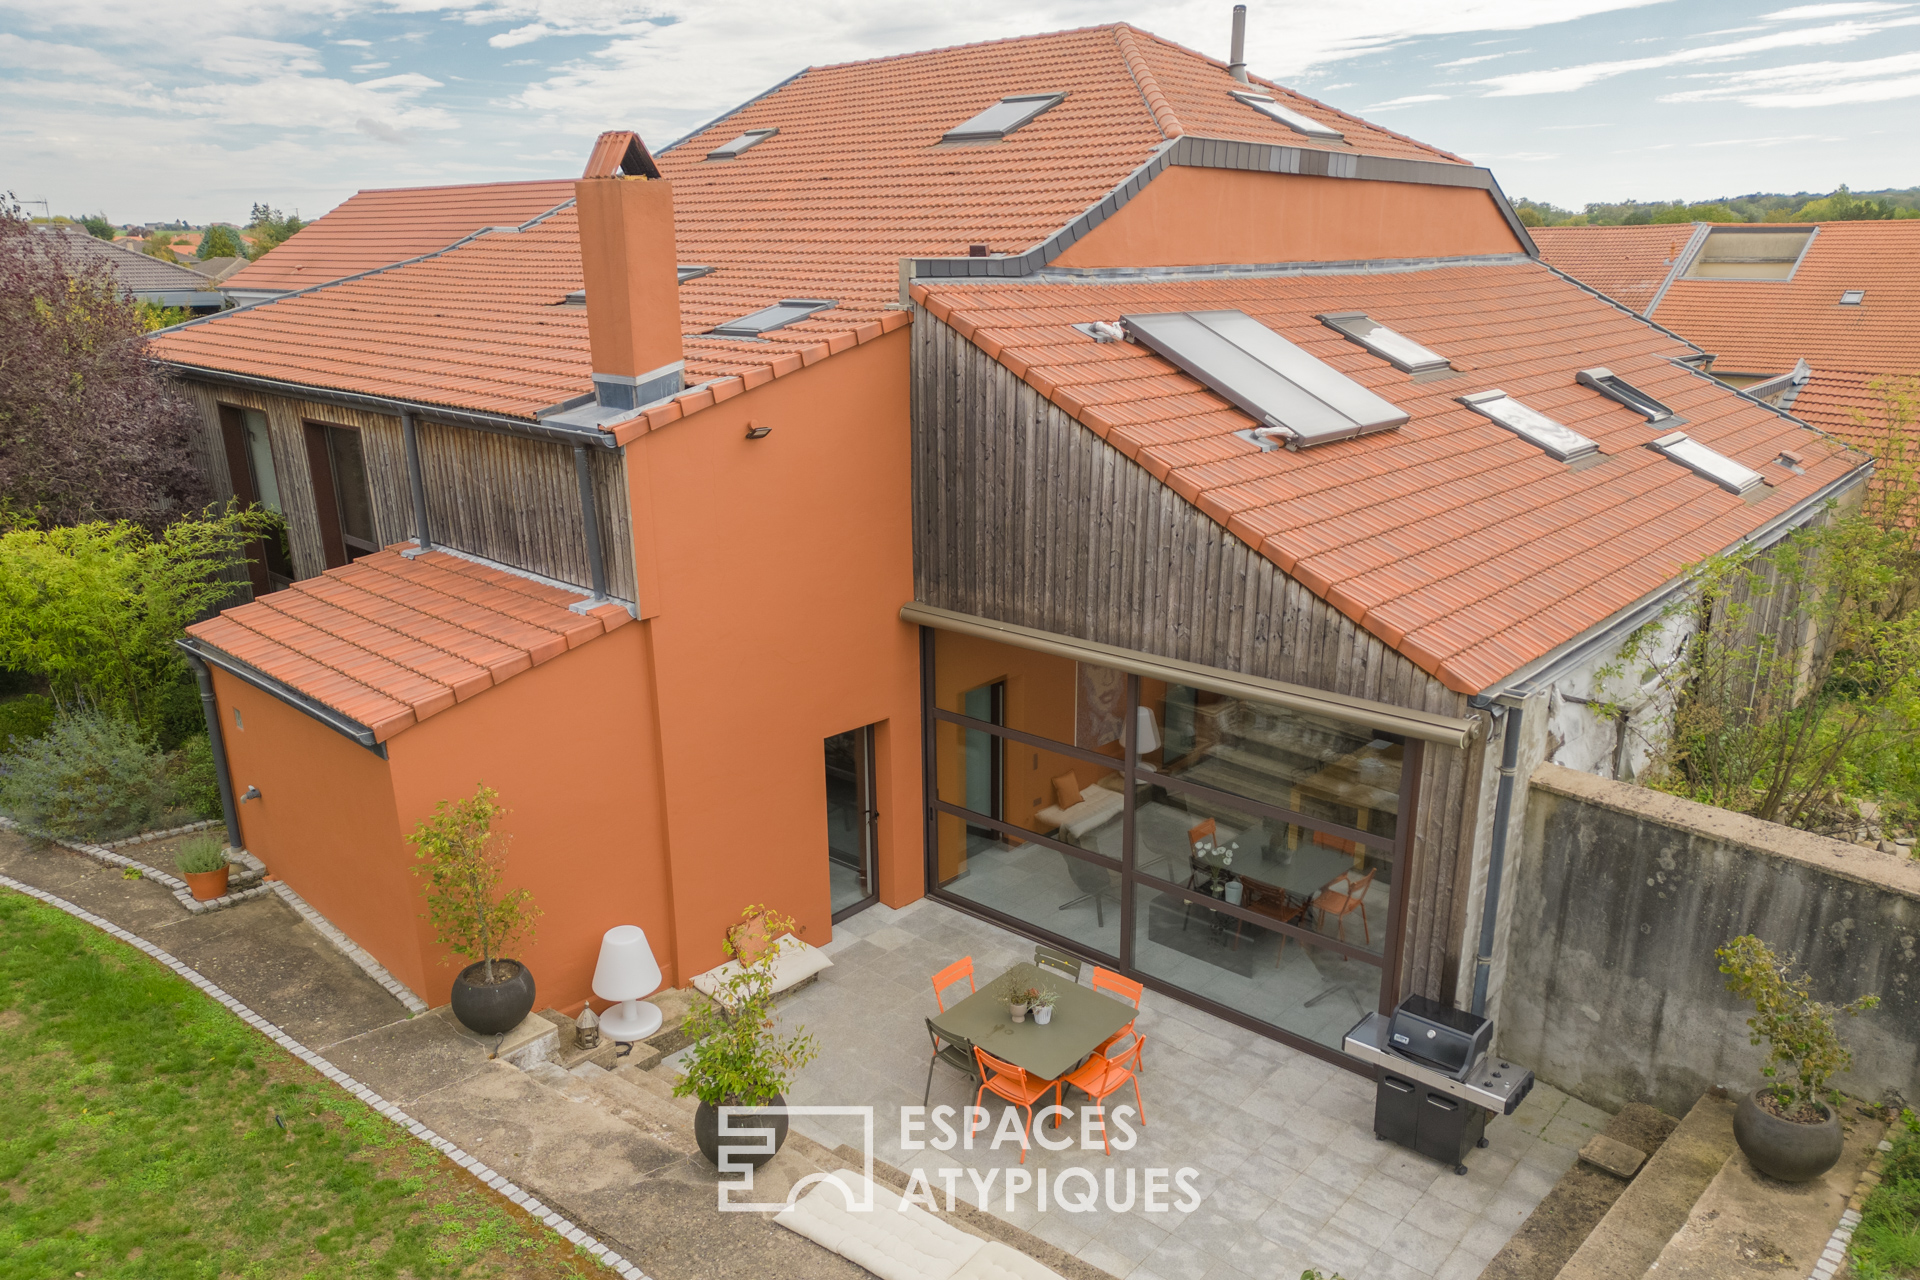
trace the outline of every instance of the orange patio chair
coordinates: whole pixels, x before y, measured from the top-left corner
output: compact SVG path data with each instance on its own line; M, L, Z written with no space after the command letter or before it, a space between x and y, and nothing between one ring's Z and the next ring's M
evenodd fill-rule
M1083 1091L1097 1104L1104 1106L1105 1099L1131 1082L1135 1089L1141 1127L1145 1127L1143 1102L1138 1085L1137 1072L1144 1042L1136 1032L1133 1044L1118 1056L1111 1058L1096 1053L1081 1066L1059 1080L1060 1102L1064 1105L1064 1089L1070 1085ZM1103 1120L1103 1145L1110 1156L1111 1150L1107 1137L1107 1127ZM1059 1127L1062 1116L1056 1111L1053 1126Z
M972 957L968 956L948 966L933 976L932 981L937 1005L942 1013L945 1013L944 992L964 977L969 984L970 994L977 991L974 979L974 970Z
M1031 1130L1033 1119L1033 1103L1043 1097L1047 1091L1054 1090L1058 1094L1059 1082L1040 1078L1022 1068L998 1059L976 1045L973 1052L981 1069L982 1084L976 1095L976 1107L981 1106L985 1092L989 1091L1021 1108L1026 1114L1025 1132ZM1023 1140L1020 1164L1024 1164L1027 1143Z
M1361 915L1364 939L1370 943L1370 930L1365 910L1365 899L1377 873L1371 870L1356 883L1351 872L1342 876L1313 898L1313 906L1322 913L1323 920L1327 914L1336 918L1336 937L1344 942L1344 918L1357 910Z
M1141 1006L1144 989L1142 984L1110 970L1095 966L1092 976L1092 986L1094 990L1107 992L1130 1004L1138 1011ZM1105 1056L1113 1046L1132 1035L1138 1038L1135 1029L1135 1023L1130 1021L1127 1025L1099 1044L1094 1051L1096 1055ZM1138 1069L1143 1073L1143 1062Z

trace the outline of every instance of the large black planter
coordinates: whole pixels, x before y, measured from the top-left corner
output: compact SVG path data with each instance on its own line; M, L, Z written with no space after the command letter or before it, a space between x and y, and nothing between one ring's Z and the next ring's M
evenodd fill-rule
M1758 1104L1759 1089L1741 1099L1733 1122L1737 1145L1757 1170L1775 1179L1795 1183L1811 1181L1831 1169L1843 1154L1844 1136L1837 1113L1830 1107L1820 1106L1826 1117L1824 1123L1810 1124L1785 1120Z
M462 1025L481 1035L498 1035L511 1030L527 1017L534 1006L536 995L535 983L529 969L518 961L497 959L493 962L497 975L505 965L515 972L515 976L504 982L486 986L476 981L484 970L483 962L469 965L456 977L452 985L451 1004L455 1016Z
M730 1126L736 1133L743 1128L771 1129L773 1133L773 1151L762 1154L734 1154L734 1162L744 1161L756 1169L768 1162L784 1143L789 1131L789 1119L784 1111L770 1116L737 1116ZM717 1108L702 1101L696 1111L694 1121L695 1137L700 1150L709 1161L718 1167L720 1155L719 1117ZM765 1105L785 1107L783 1095L775 1094ZM749 1140L730 1135L729 1145L739 1144ZM729 1105L739 1105L736 1101L729 1099Z

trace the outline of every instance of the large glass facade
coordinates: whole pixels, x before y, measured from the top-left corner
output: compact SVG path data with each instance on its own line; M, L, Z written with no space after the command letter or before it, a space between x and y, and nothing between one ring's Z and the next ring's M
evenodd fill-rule
M1163 682L958 633L929 632L930 876L936 892L1297 1043L1331 1050L1362 1013L1392 1004L1398 886L1406 855L1402 814L1420 745L1267 702Z

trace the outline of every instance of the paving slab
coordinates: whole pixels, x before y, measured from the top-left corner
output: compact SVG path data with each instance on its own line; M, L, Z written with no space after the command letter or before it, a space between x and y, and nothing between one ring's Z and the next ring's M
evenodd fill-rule
M449 1008L444 1007L424 1015L395 1021L330 1045L324 1053L335 1065L405 1109L423 1095L480 1074L495 1064L488 1061L486 1046L454 1021Z

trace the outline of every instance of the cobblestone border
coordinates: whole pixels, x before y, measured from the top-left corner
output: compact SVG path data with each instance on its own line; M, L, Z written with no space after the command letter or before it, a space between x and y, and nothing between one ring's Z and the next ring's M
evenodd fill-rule
M1831 1280L1846 1263L1846 1257L1852 1235L1862 1219L1862 1212L1866 1198L1881 1181L1880 1171L1893 1144L1890 1139L1883 1139L1878 1145L1876 1154L1862 1174L1850 1199L1820 1258L1809 1275L1809 1280Z
M432 1131L253 1011L185 963L138 936L55 895L0 874L0 885L56 908L149 955L210 996L247 1023L417 1139L427 1143L575 1247L593 1257L625 1280L650 1280L641 1269L469 1153Z
M312 907L283 880L271 880L262 886L262 891L270 890L276 893L310 925L398 1000L413 1015L425 1014L430 1008L419 996L396 978L373 957Z
M203 901L194 898L188 886L178 877L113 850L200 831L222 824L209 820L162 831L148 832L106 844L95 844L58 837L29 828L8 817L0 816L0 826L62 847L108 866L131 869L168 889L189 913L196 915L233 906L266 893L269 887L261 881L267 871L263 863L243 849L230 849L230 860L245 868L237 878L243 886L220 897Z

